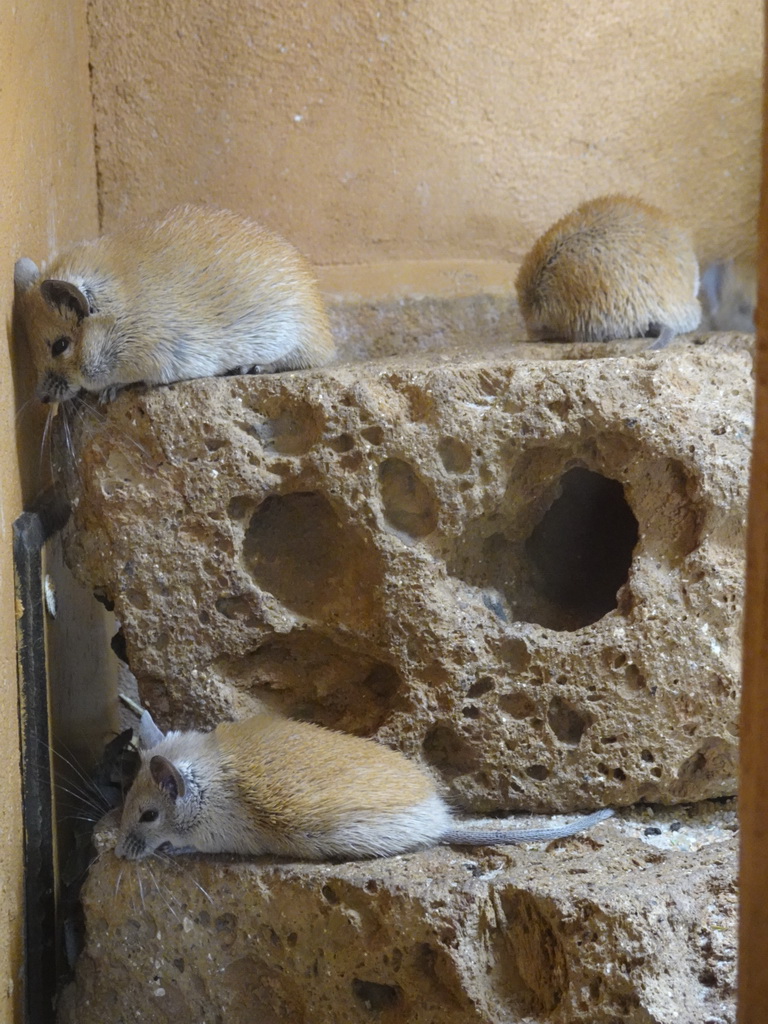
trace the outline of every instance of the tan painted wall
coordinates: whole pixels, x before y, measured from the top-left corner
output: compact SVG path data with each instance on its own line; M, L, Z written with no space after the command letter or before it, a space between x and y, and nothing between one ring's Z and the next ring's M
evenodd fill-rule
M90 0L101 200L105 228L127 213L154 211L179 200L212 201L253 212L297 243L318 263L467 257L516 260L543 228L582 198L613 189L633 191L676 212L695 229L704 258L752 248L759 176L762 24L760 0L722 0L717 4L659 0L418 0L197 0Z
M0 296L5 332L0 357L0 1022L20 1019L22 857L12 544L12 524L22 508L22 495L30 497L38 485L40 414L32 405L18 417L18 439L11 339L12 273L14 259L25 253L41 258L73 238L96 229L96 189L84 0L28 0L13 4L8 0L0 6L0 150L3 164L0 197ZM20 402L28 396L27 368L22 365L15 368Z

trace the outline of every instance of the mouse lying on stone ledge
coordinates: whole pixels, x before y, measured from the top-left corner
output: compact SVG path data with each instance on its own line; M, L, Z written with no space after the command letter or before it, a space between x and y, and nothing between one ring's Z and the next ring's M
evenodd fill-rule
M109 401L122 386L140 382L152 385L235 372L273 372L325 364L335 351L328 320L310 265L288 242L246 218L225 210L181 205L155 221L144 221L74 246L56 257L43 275L31 259L20 259L15 266L16 301L38 375L37 395L44 402L62 402L85 390Z
M316 725L294 721L266 712L238 722L221 723L213 732L161 732L145 710L139 724L139 741L142 748L139 771L125 801L115 853L125 859L142 859L163 848L172 852L228 853L250 855L273 854L308 860L351 859L392 855L440 844L477 845L547 841L571 836L613 815L607 808L560 827L522 830L471 830L457 824L428 776L405 756L372 740L331 731Z

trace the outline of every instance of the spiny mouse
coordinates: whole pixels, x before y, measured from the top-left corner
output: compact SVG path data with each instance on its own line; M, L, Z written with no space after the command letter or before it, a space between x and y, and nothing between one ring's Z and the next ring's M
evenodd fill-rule
M678 333L695 330L702 317L697 295L699 284L698 262L688 233L660 210L636 198L622 195L607 195L586 202L554 224L536 242L524 259L516 280L519 306L531 339L579 342L596 342L643 337L659 338L653 348L663 347Z
M222 723L213 732L170 732L164 736L144 710L139 727L141 758L138 774L125 800L115 852L120 858L141 859L162 848L177 852L227 853L251 855L274 854L309 860L387 856L443 843L462 845L503 844L552 840L573 835L609 817L613 811L605 809L558 828L516 830L473 830L456 823L427 773L403 755L372 740L345 734L264 712L241 721Z
M58 255L43 274L30 258L17 261L14 278L19 312L38 373L37 396L44 402L66 401L84 390L110 400L121 386L141 382L151 385L234 372L270 372L324 365L333 355L334 347L326 312L309 264L290 243L246 217L225 210L188 205L176 207L159 219L142 221L75 245Z

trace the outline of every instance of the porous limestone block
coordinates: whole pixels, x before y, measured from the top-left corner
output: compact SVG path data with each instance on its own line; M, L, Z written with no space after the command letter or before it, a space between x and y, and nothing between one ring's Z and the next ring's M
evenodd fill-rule
M735 792L745 516L752 421L751 354L743 339L711 335L702 345L682 340L655 354L639 342L598 346L508 345L469 352L467 346L280 375L210 379L121 394L106 410L72 415L74 513L66 537L69 560L79 577L113 603L142 696L163 726L200 726L268 707L392 744L429 767L458 806L470 809L570 810L643 801L676 803Z
M179 1021L213 1024L507 1024L524 1021L528 1024L733 1024L735 1017L737 843L732 837L691 851L657 849L622 832L623 822L605 822L588 835L536 848L456 850L446 848L380 860L339 865L190 858L121 862L112 855L106 835L83 892L88 942L77 966L76 983L64 994L58 1024L174 1024Z

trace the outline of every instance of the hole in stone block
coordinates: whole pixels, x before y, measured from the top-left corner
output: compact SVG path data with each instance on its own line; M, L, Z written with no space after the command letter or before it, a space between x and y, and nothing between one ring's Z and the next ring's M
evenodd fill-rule
M577 467L565 473L560 482L560 493L534 529L525 544L525 552L533 569L532 582L535 589L551 603L551 612L541 624L556 629L576 629L590 624L617 607L617 592L627 582L633 551L638 539L638 521L627 503L621 483L584 468Z
M150 601L148 595L138 590L131 588L126 591L124 596L127 603L137 610L144 611L148 610L150 606Z
M381 463L379 470L379 482L385 518L393 528L415 539L423 538L435 530L437 522L437 513L434 501L426 485L409 464L398 458L390 458Z
M229 443L226 439L222 439L207 437L203 439L206 447L211 452L216 452Z
M438 443L438 453L445 469L452 473L465 473L471 467L471 449L462 441L453 437L444 437Z
M491 691L495 688L495 682L490 676L483 676L470 686L468 690L468 697L477 697L482 696Z
M358 623L367 619L372 609L374 591L380 576L374 550L358 535L350 524L342 522L328 500L320 494L309 491L268 497L255 511L246 530L243 549L247 567L258 586L272 594L288 608L309 618L336 619Z
M519 638L512 638L504 641L500 652L502 659L508 664L511 673L522 673L530 664L531 656L525 641Z
M400 1000L400 991L397 986L388 985L370 981L366 981L356 978L352 982L352 991L356 998L370 1011L379 1012L394 1008Z
M624 677L624 688L631 692L636 692L645 688L646 684L646 679L644 675L634 663L628 663L625 668Z
M525 771L530 777L538 781L543 781L549 776L549 770L545 765L537 764L526 766Z
M449 724L437 723L429 729L423 741L423 752L426 761L440 772L446 779L451 780L458 776L467 774L478 768L478 752L468 743Z
M311 630L295 630L285 635L273 637L248 654L239 657L223 656L211 667L241 694L246 694L254 703L253 712L263 707L284 715L313 721L331 728L366 736L375 733L397 704L402 685L401 677L392 666L358 654Z
M347 433L343 433L328 440L328 446L334 451L340 453L345 453L351 451L354 447L355 442L353 437Z
M382 428L378 426L372 426L361 431L361 436L372 445L376 446L381 445L384 439L384 433Z
M316 412L307 405L289 410L282 410L274 417L266 420L254 430L261 441L266 451L286 455L304 455L320 440L321 431L316 420Z
M339 460L338 466L348 472L355 472L361 468L365 461L363 453L356 449L343 455Z
M563 928L555 914L550 921L542 910L543 901L511 886L497 891L494 902L495 914L493 926L485 925L486 934L484 938L493 954L489 958L488 978L500 1011L495 1018L501 1020L550 1020L566 997L569 986L569 968L563 940Z
M227 619L239 622L250 627L255 627L259 625L261 620L254 610L249 599L243 595L234 595L219 598L215 603L216 610Z
M514 691L500 695L499 700L499 706L502 711L514 718L519 719L524 719L532 717L536 711L536 703L530 696L522 692Z
M625 497L621 482L579 466L562 471L573 459L564 452L536 452L512 469L504 501L468 523L465 532L458 538L446 538L445 564L451 574L480 589L483 595L495 594L509 621L535 623L556 630L576 630L597 621L614 608L626 615L631 594L627 585L633 552L639 536L638 522ZM529 656L519 636L516 641L522 662ZM531 497L522 500L520 490L527 481Z
M229 517L237 520L244 519L252 507L254 503L253 499L246 495L239 495L232 498L229 503L227 509L227 513Z
M677 777L686 789L693 785L702 786L712 779L736 778L736 746L719 737L709 737L701 741L698 748L679 768Z
M572 746L578 746L585 730L592 722L592 717L587 713L581 711L565 699L557 697L550 702L547 717L550 727L560 742Z
M187 998L181 997L174 1006L163 1005L159 1012L153 1009L138 1017L146 1021L159 1019L165 1022L209 1020L214 1022L246 1020L263 1024L281 1024L285 1014L274 1009L270 986L255 984L254 979L269 978L274 970L270 956L274 957L274 951L266 951L265 959L250 956L233 958L226 954L220 958L226 966L220 968L220 978L223 989L226 993L226 1007L221 1014L203 1016L189 1005ZM165 997L156 1001L167 1005L167 991Z
M376 698L386 703L391 702L400 686L402 681L396 670L389 665L381 663L375 666L362 682L363 686L367 688Z

